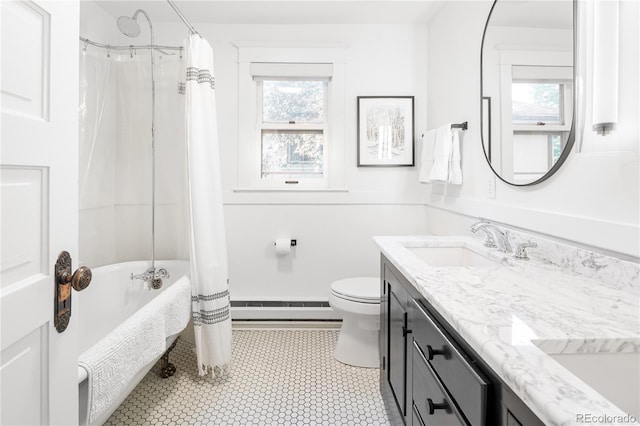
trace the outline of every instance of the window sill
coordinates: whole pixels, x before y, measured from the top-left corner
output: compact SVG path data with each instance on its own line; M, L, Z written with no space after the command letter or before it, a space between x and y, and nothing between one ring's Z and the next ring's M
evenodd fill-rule
M512 127L514 132L567 132L571 130L570 126L549 124L545 125L523 125L513 125Z

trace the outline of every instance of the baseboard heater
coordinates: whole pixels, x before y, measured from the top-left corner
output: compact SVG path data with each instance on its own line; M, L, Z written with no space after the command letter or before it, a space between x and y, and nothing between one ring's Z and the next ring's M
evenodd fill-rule
M231 301L231 316L233 320L307 320L311 321L326 320L336 320L341 318L330 306L327 301L267 301L254 300L250 301Z

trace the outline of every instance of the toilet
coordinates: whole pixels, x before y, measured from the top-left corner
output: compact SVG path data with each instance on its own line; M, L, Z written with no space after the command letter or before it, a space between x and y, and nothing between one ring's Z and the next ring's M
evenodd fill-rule
M332 308L343 316L343 320L334 355L337 360L343 363L358 367L379 368L378 332L380 327L380 280L376 277L359 277L339 280L332 283L329 298L329 303Z

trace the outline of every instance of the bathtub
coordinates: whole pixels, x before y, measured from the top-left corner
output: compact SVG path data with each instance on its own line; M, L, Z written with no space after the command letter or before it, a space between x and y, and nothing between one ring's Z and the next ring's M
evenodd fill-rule
M131 274L143 273L150 265L150 261L134 261L99 267L92 269L93 276L91 285L81 292L74 295L79 301L71 319L79 328L79 355L91 348L145 305L152 303L155 298L179 279L189 274L189 261L155 261L156 269L164 268L170 273L170 278L163 281L163 287L159 290L147 290L143 281L130 279ZM150 370L160 356L147 365L134 376L120 395L100 417L91 424L103 424L114 411ZM88 415L87 410L88 387L86 370L79 366L78 371L79 397L79 424L83 425L87 424ZM170 346L177 337L179 333L167 338L166 347Z

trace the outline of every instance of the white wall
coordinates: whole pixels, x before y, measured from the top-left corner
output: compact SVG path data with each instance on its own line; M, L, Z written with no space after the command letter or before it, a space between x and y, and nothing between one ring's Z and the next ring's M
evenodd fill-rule
M330 282L335 280L355 276L379 276L380 253L372 239L372 235L401 235L425 233L427 224L424 205L327 204L289 205L266 204L262 205L227 205L225 210L230 264L230 292L233 300L284 300L293 299L322 300L328 296ZM298 244L288 256L277 257L272 243L280 236L296 238Z
M444 188L433 184L428 202L429 229L435 234L468 232L468 225L477 217L487 218L512 226L606 251L639 257L639 189L638 148L640 144L637 127L638 115L638 2L621 1L621 48L620 103L621 131L601 140L598 151L586 148L582 153L574 150L558 173L545 182L531 187L518 188L496 181L495 199L489 197L490 182L495 181L484 158L480 137L480 89L479 66L481 37L492 1L463 1L446 3L430 23L428 31L428 124L430 128L444 123L469 120L469 129L464 136L462 155L465 184L459 189ZM585 146L590 146L596 136L589 130L585 130Z
M214 48L222 172L230 266L232 299L257 299L326 298L331 280L354 275L377 275L380 257L370 238L374 235L437 233L463 234L477 217L484 217L515 227L622 254L638 256L638 130L618 133L615 145L625 152L574 152L561 170L545 183L528 188L514 188L497 181L496 198L488 198L489 181L496 181L485 161L480 140L480 90L479 63L481 34L491 1L446 2L428 28L420 25L228 25L194 24ZM346 192L318 192L296 193L238 191L238 111L237 51L234 42L262 42L280 45L341 45L347 49L345 138ZM356 97L360 95L414 95L416 99L416 136L443 123L469 121L469 128L462 140L465 184L459 189L417 184L417 168L356 168ZM620 116L638 115L637 97L638 83L631 78L638 75L637 56L626 56L621 81L624 111ZM179 45L187 32L182 24L155 23L156 39L159 44ZM298 238L298 245L289 257L276 258L272 242L283 235ZM624 19L624 52L638 52L637 29L628 29L628 13L621 13ZM130 239L117 242L114 250L132 257L145 257L144 244L132 247ZM159 241L160 252L174 244L173 237ZM158 198L176 200L161 189ZM115 19L106 15L106 26L115 26ZM171 227L173 218L168 213L164 225ZM104 24L92 22L89 28Z
M415 168L356 168L356 96L361 95L415 95L416 133L424 132L426 121L426 28L422 26L364 25L283 25L277 26L255 25L197 25L198 31L214 44L216 79L228 244L229 248L231 295L234 300L307 298L316 300L326 298L332 281L341 278L360 275L378 275L379 255L370 237L382 234L422 233L426 231L422 189L417 183ZM309 193L233 192L238 186L237 136L238 130L238 109L245 107L237 104L237 52L233 42L271 42L284 45L324 44L345 46L347 50L346 78L345 135L346 192ZM273 241L280 236L297 237L298 245L289 257L277 258L273 250ZM165 37L184 35L184 26L166 26L161 31Z
M224 25L199 24L194 20L199 32L211 42L214 50L222 174L229 255L232 299L326 299L331 281L344 277L360 275L379 275L379 255L372 241L374 235L426 233L425 189L417 183L416 168L356 168L356 97L360 95L415 95L416 136L426 130L426 71L427 31L424 25ZM345 108L345 170L347 191L294 193L238 191L238 152L237 147L238 123L238 93L237 51L234 42L265 42L280 45L338 45L347 49ZM121 196L122 204L120 212L128 217L116 219L127 227L118 233L115 249L118 259L146 258L144 203L131 206L132 199ZM157 44L179 45L187 34L184 25L153 22ZM289 257L277 258L273 249L274 239L283 236L297 237L298 245ZM158 241L157 252L165 252L175 241ZM161 200L169 195L160 186L158 196ZM113 17L104 17L108 25L116 25ZM140 211L138 220L130 211ZM173 226L168 219L165 226Z

